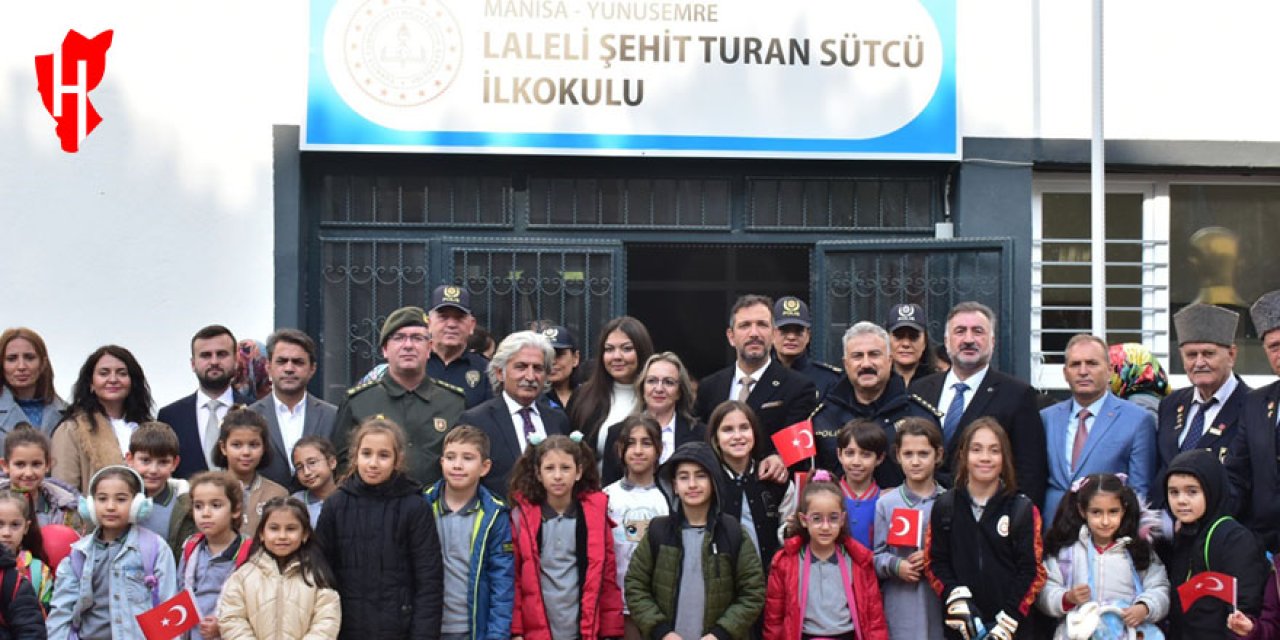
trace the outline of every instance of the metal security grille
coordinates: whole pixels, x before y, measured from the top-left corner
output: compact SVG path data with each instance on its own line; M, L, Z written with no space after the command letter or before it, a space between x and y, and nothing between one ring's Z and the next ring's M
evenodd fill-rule
M814 305L819 307L816 317L824 319L826 324L820 330L815 326L815 339L821 333L823 351L832 362L840 361L841 338L845 330L854 323L865 320L882 324L892 306L905 303L920 304L926 312L928 333L932 342L937 342L943 334L946 314L958 302L973 300L986 304L998 313L1007 308L1005 297L1012 286L1010 278L1010 241L1006 239L976 240L932 240L845 242L820 242L817 246L819 254L819 292ZM1009 323L997 327L1003 339ZM1008 370L1009 363L1002 358L1001 368ZM1007 357L1008 349L996 354Z
M610 227L647 228L725 229L729 227L731 208L731 182L726 179L596 178L531 178L528 182L530 227Z
M388 314L401 306L427 304L432 286L428 266L428 243L424 241L370 240L327 238L322 240L323 321L322 345L327 398L340 398L344 390L356 382L381 359L377 333Z
M598 328L621 312L623 298L622 281L621 242L578 243L553 243L538 247L524 244L444 240L452 273L452 282L466 288L470 294L473 313L501 333L529 328L531 324L544 320L567 326L578 339L580 348L585 352L596 341Z
M860 231L890 231L896 233L911 231L928 232L938 217L937 180L932 178L762 178L747 179L747 228L758 230L798 230L821 229Z
M507 177L395 175L391 176L325 175L322 182L321 205L321 226L418 225L440 227L510 227L512 223L512 194L511 179Z

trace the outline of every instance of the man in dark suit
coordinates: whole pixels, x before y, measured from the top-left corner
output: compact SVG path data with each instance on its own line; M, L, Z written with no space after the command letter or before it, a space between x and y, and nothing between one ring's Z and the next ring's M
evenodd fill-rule
M1230 479L1236 513L1242 524L1259 535L1269 552L1280 553L1280 500L1275 499L1280 492L1280 434L1277 429L1277 417L1280 404L1280 380L1249 393L1225 462ZM1273 372L1280 376L1280 289L1263 295L1251 308L1251 317Z
M251 404L255 399L241 396L233 390L231 382L237 372L236 341L230 330L221 325L210 325L199 330L191 340L191 365L199 384L197 391L160 409L156 420L169 424L180 439L180 463L174 474L178 478L188 478L195 473L213 468L212 453L218 439L221 422L231 407L237 404Z
M930 374L912 383L910 390L942 413L945 453L942 469L943 480L951 477L951 466L961 434L968 425L979 417L993 417L1006 431L1010 439L1015 469L1018 489L1043 507L1048 474L1045 432L1034 391L1027 383L990 368L995 339L996 319L990 308L976 301L960 302L949 312L944 340L952 365L950 372Z
M547 337L531 331L521 331L509 335L499 344L489 365L488 375L495 397L464 412L458 424L475 426L485 432L490 440L491 469L481 482L496 495L505 497L510 473L516 461L528 446L531 436L536 441L549 435L560 434L566 435L571 431L567 415L560 409L552 407L543 396L555 353Z
M817 405L817 388L813 381L770 359L770 349L774 341L773 300L759 295L744 295L737 300L730 311L727 338L737 354L736 364L705 377L700 383L694 412L710 426L710 417L716 406L729 399L742 400L755 411L766 437L764 448L768 452L759 465L759 476L764 479L783 483L788 475L768 436L809 417Z
M1064 375L1073 397L1042 410L1041 416L1046 428L1049 480L1046 496L1044 522L1046 527L1051 525L1060 502L1076 480L1095 473L1127 473L1127 485L1144 497L1149 494L1155 468L1155 422L1151 414L1140 406L1111 394L1109 390L1111 374L1108 345L1098 337L1087 334L1079 334L1070 338L1065 351Z
M250 408L264 417L268 423L269 445L272 449L271 463L260 471L264 476L294 492L301 488L296 479L292 462L292 450L301 437L314 435L332 440L337 407L307 393L307 386L316 371L316 345L307 334L295 329L281 329L269 336L266 345L268 361L267 370L272 383L272 393L253 404Z
M1192 386L1174 391L1161 401L1158 410L1157 450L1158 454L1157 475L1161 474L1178 453L1192 449L1209 449L1222 461L1235 434L1249 388L1233 372L1237 351L1234 342L1239 316L1236 312L1212 305L1194 304L1184 308L1174 316L1174 327L1184 368ZM1149 496L1155 506L1164 506L1164 496Z

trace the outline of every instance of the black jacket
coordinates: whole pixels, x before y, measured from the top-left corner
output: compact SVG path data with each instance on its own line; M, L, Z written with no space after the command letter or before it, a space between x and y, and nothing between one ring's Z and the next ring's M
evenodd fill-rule
M1025 495L997 493L989 499L979 521L973 517L970 496L966 488L960 487L942 494L933 507L925 545L926 578L944 602L957 586L968 587L978 614L989 628L994 626L997 613L1002 611L1019 622L1018 637L1034 637L1033 618L1028 617L1036 597L1045 584L1046 575L1041 560L1042 551L1041 520L1038 511Z
M1156 477L1160 477L1179 453L1178 439L1183 429L1190 425L1186 418L1194 399L1195 387L1185 387L1175 391L1161 401L1158 408L1156 445L1157 451L1157 462ZM1224 461L1228 447L1235 438L1247 396L1251 390L1243 381L1237 378L1237 387L1218 412L1213 425L1205 425L1209 428L1196 443L1197 448L1212 450L1219 461ZM1157 507L1164 506L1164 495L1152 496L1152 503Z
M515 429L523 429L523 424L517 426L501 392L499 395L465 411L461 416L458 424L474 426L485 432L490 442L491 469L482 479L482 484L496 496L507 497L509 477L516 461L523 452ZM535 403L545 431L549 435L561 434L567 436L570 432L569 421L564 411L551 406L540 396Z
M402 638L439 638L441 633L443 576L442 553L434 519L420 485L402 474L397 474L388 481L376 486L367 485L357 476L349 477L325 503L315 534L335 576L342 605L341 638L364 640Z
M1228 451L1225 463L1232 489L1232 510L1244 526L1259 535L1265 547L1274 553L1280 551L1280 477L1280 449L1277 442L1280 434L1276 427L1277 407L1280 403L1280 381L1249 393L1245 401L1243 413Z
M789 485L762 481L753 462L742 475L738 476L730 469L722 465L719 470L719 484L724 492L720 504L722 512L740 522L744 499L750 511L766 577L774 555L781 547L778 534L783 515L780 508Z
M780 430L806 419L817 405L817 388L811 380L773 360L754 385L748 397L747 403L756 413L765 436L763 451L765 456L777 453L773 443L768 437ZM736 367L732 365L702 379L698 390L694 412L702 422L709 425L711 414L717 406L728 399Z
M44 614L29 579L20 576L13 554L0 546L0 602L0 611L3 615L4 626L0 630L0 640L44 640L47 636Z
M610 427L607 433L602 460L602 475L601 482L602 486L607 486L621 479L625 472L625 464L616 454L616 447L621 435L621 422ZM677 414L674 429L674 442L677 449L687 442L701 442L706 440L706 426L702 422Z
M908 394L901 378L892 373L885 389L877 400L868 405L860 404L848 379L844 378L830 390L812 418L816 446L818 451L817 460L818 467L829 471L837 477L843 477L844 472L837 455L838 448L837 433L847 423L854 420L871 420L881 424L889 444L884 460L875 470L875 482L883 489L903 484L904 475L891 450L896 436L896 423L906 417L921 417L940 426L937 412L918 396Z
M1170 474L1194 475L1202 486L1206 508L1203 516L1194 523L1179 527L1170 544L1162 544L1157 547L1167 568L1171 586L1169 627L1171 640L1228 637L1224 627L1231 609L1229 604L1211 597L1200 597L1184 614L1177 588L1189 578L1207 570L1228 574L1237 578L1237 603L1239 610L1256 618L1261 610L1262 598L1269 567L1256 536L1233 519L1225 518L1228 487L1226 472L1215 453L1200 448L1177 455L1170 463L1166 473L1160 479L1160 494L1166 494Z
M989 416L995 418L1008 434L1012 447L1018 490L1032 499L1037 506L1043 506L1048 483L1048 463L1045 429L1040 415L1036 392L1024 382L989 367L979 389L970 391L975 394L969 402L951 439L946 444L940 476L950 477L952 464L961 435L965 427L979 417ZM940 411L946 411L946 407L938 407L947 373L939 372L913 381L909 390Z

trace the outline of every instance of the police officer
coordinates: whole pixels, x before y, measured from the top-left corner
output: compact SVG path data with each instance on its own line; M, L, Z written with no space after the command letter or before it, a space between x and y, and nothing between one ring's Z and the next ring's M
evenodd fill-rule
M927 318L922 307L915 303L892 305L885 328L891 336L892 352L895 373L902 377L905 384L910 385L913 380L921 378L934 372L926 326Z
M445 433L457 423L465 407L462 389L432 378L425 373L431 340L429 316L420 307L404 307L391 313L383 325L379 338L383 356L388 362L386 375L352 388L339 408L335 423L335 442L339 447L339 459L343 466L354 456L348 449L352 432L366 419L380 415L404 427L408 443L406 466L408 474L417 481L432 484L441 478L440 459Z
M434 289L429 314L432 331L431 351L427 365L427 374L437 380L447 382L464 390L467 408L474 407L494 396L487 378L487 369L489 362L484 356L467 348L468 340L476 326L476 320L470 309L469 293L463 288L455 285L442 285Z
M774 335L773 346L778 360L784 365L810 379L817 387L819 399L844 376L843 371L838 367L810 358L808 352L811 336L809 308L806 303L793 296L786 296L777 300L774 306L774 323L777 330Z
M575 337L568 328L560 325L552 325L541 330L541 334L550 341L555 352L552 368L548 375L548 389L543 396L552 407L565 409L577 385L577 369L580 363L580 355Z

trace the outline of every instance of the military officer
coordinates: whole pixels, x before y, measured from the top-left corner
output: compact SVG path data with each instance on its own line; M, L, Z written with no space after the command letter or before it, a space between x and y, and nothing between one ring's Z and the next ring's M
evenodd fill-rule
M455 285L442 285L434 289L429 314L432 331L431 350L427 364L427 374L438 381L444 381L464 390L467 409L476 406L493 397L492 389L487 378L488 359L479 353L467 349L467 341L476 327L476 319L470 309L469 293L463 288Z
M811 341L810 316L808 304L793 296L786 296L777 300L774 306L774 323L777 330L774 334L773 347L778 360L784 365L811 380L817 388L817 396L820 400L827 391L844 377L844 371L838 367L811 358L807 352Z
M339 409L335 423L335 443L339 446L339 461L344 467L353 455L348 449L350 436L358 425L366 419L379 416L392 420L405 429L408 445L406 467L408 474L421 483L432 484L441 478L440 459L445 435L458 421L465 407L463 390L449 383L433 379L425 373L431 338L429 317L421 308L410 306L391 312L378 335L382 354L389 364L385 375L350 389Z

